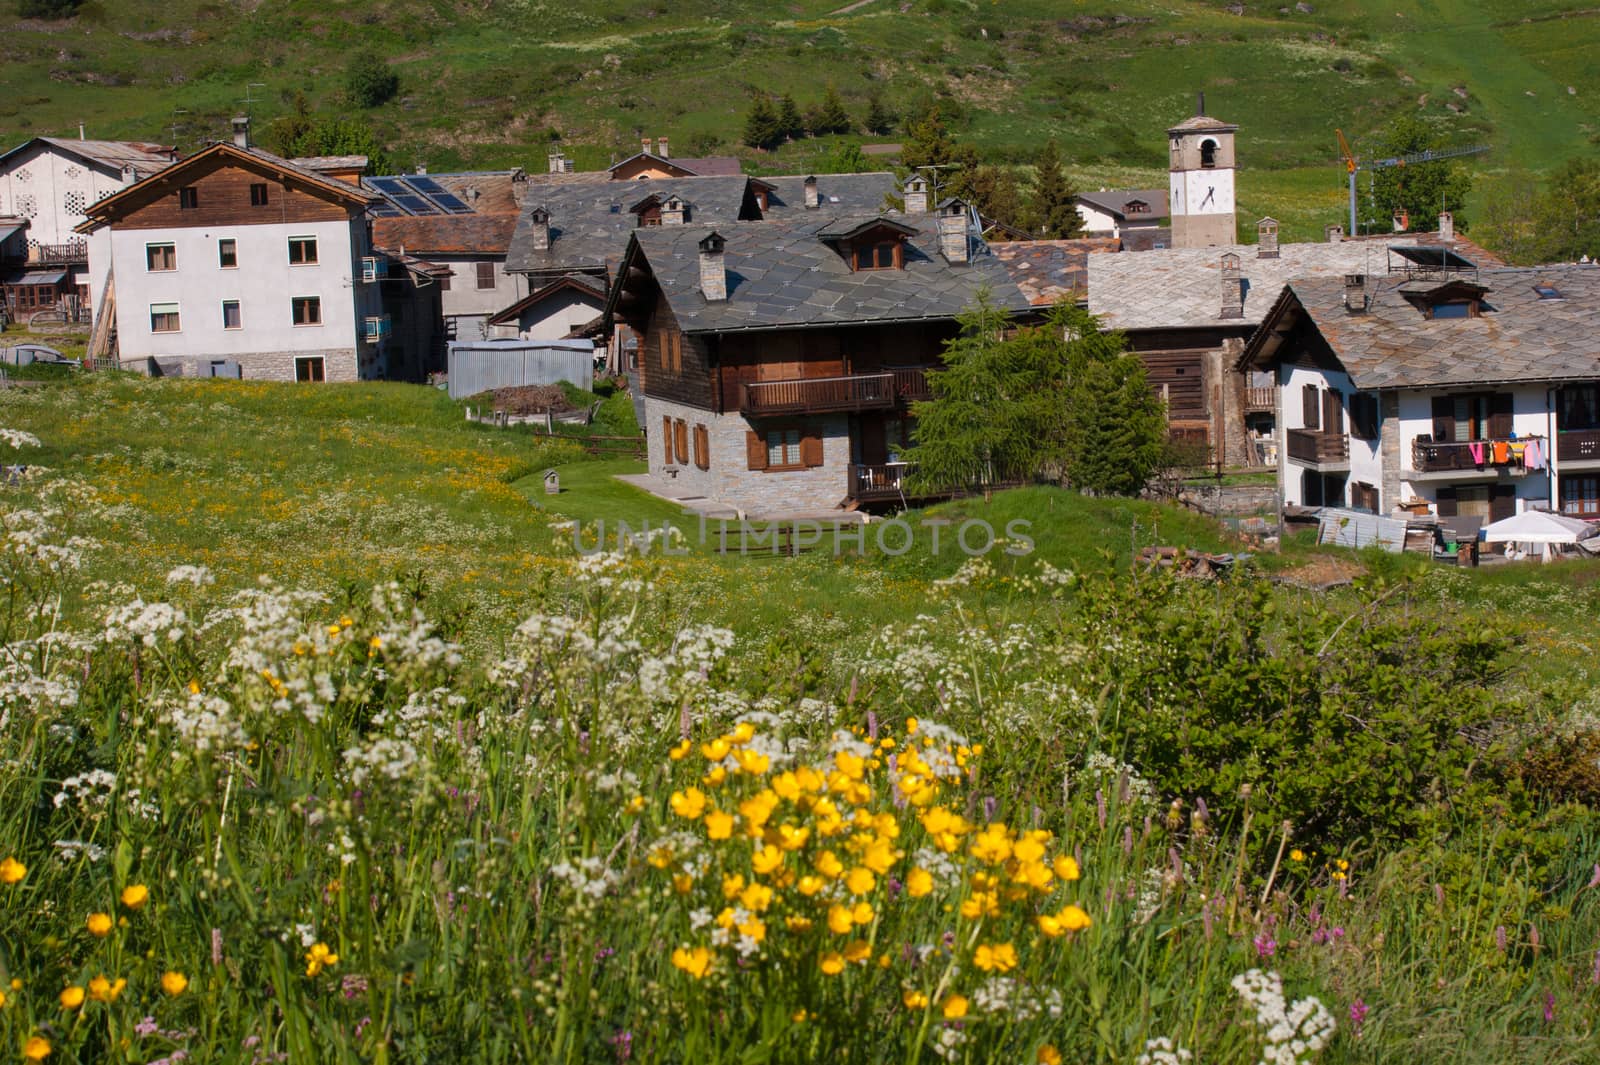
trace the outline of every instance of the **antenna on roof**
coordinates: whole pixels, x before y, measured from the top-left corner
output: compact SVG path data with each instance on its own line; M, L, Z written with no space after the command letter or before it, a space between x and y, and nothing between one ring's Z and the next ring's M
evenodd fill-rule
M1197 93L1197 106L1196 117L1202 117L1205 115L1205 99L1203 90Z
M179 124L177 116L190 113L188 109L174 108L172 112L173 119L171 125L172 143L176 149L178 139L178 126Z
M246 88L246 95L242 102L244 103L247 116L251 115L251 110L253 103L258 102L252 95L251 90L256 87L266 87L266 83L247 83Z

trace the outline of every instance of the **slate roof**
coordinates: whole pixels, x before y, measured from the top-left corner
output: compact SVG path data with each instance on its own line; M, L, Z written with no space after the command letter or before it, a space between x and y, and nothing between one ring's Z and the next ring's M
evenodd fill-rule
M1087 292L1089 254L1099 252L1117 252L1122 245L1118 237L1108 237L994 243L989 246L1032 305L1051 306L1064 298L1081 299Z
M496 257L505 255L518 219L516 213L436 215L410 217L377 217L371 221L374 246L386 251L396 251L403 247L407 252L423 256L438 255L475 255Z
M1128 217L1138 220L1166 219L1169 214L1168 189L1107 190L1079 193L1074 199L1121 219ZM1150 209L1146 212L1141 212L1128 216L1126 210L1128 202L1135 200L1143 201Z
M1172 127L1167 132L1230 131L1235 131L1240 127L1206 115L1195 115Z
M1029 311L1030 303L1010 278L1004 265L981 244L971 263L949 265L938 252L938 216L887 212L880 216L913 227L917 234L907 239L905 270L852 271L840 254L820 236L821 231L841 221L838 217L819 210L796 217L712 226L652 227L635 231L628 255L643 255L682 330L689 334L952 318L973 303L984 288L996 306L1017 313ZM713 230L723 237L728 299L708 302L699 289L699 241ZM881 215L865 212L843 220L858 225ZM613 290L613 299L624 283L620 280Z
M365 155L339 155L330 156L295 157L292 161L301 166L321 172L327 171L364 170L369 163L369 157Z
M528 179L523 208L508 245L506 267L511 272L563 273L607 270L621 258L638 220L627 208L652 192L665 197L673 193L694 204L691 222L719 224L735 221L745 207L749 181L745 176L672 178L631 181L599 181L545 180L541 177ZM550 247L543 251L533 248L532 208L541 206L550 213Z
M1108 328L1131 330L1218 326L1221 303L1221 256L1230 252L1239 256L1244 288L1243 317L1226 320L1228 326L1259 324L1289 279L1385 271L1387 245L1439 244L1437 234L1405 233L1331 243L1281 243L1279 259L1259 259L1257 245L1225 245L1203 248L1169 248L1090 257L1088 265L1089 311L1101 317ZM1484 249L1458 238L1451 246L1480 265L1504 265Z
M1170 227L1123 227L1121 231L1122 243L1122 250L1132 252L1160 250L1172 247L1172 231Z
M1416 288L1400 274L1369 279L1367 289L1372 298L1365 314L1350 314L1344 307L1342 278L1299 279L1286 284L1269 320L1248 345L1240 364L1264 368L1274 364L1281 333L1293 316L1307 315L1359 389L1372 389L1600 379L1600 265L1563 265L1532 268L1482 270L1475 281L1488 289L1484 314L1477 318L1428 318L1401 294L1402 286ZM1553 285L1564 299L1540 299L1534 285Z
M820 209L832 209L836 211L877 211L886 208L885 195L899 195L899 186L891 172L870 172L855 174L817 174ZM804 182L806 175L771 176L752 179L770 186L768 218L789 210L804 211Z
M176 148L143 142L92 140L52 137L37 137L0 156L0 166L4 165L7 159L23 151L37 142L42 142L61 152L120 172L124 166L132 166L140 176L148 175L165 168L177 158Z
M606 172L607 175L639 159L647 159L667 169L677 168L692 176L738 176L742 174L740 159L730 156L690 157L663 156L655 152L637 152L610 166Z

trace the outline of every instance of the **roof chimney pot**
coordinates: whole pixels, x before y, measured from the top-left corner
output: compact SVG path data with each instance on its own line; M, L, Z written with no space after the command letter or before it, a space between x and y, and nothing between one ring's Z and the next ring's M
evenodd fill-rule
M240 149L250 149L250 120L248 116L240 115L233 118L232 123L233 144Z
M670 159L669 145L669 141L667 137L662 137L658 139L658 154L661 159Z
M1221 256L1222 291L1219 318L1226 319L1238 319L1243 317L1244 280L1242 276L1239 255L1229 252Z
M804 197L804 207L808 209L814 209L819 207L820 201L817 178L813 176L807 176L803 181Z
M727 300L727 277L724 259L724 238L714 231L698 241L700 289L707 302L723 302Z
M910 215L927 213L929 205L928 186L927 180L919 174L915 174L908 179L903 188L903 198L905 214Z
M1330 224L1325 227L1325 239L1327 243L1339 243L1343 241L1345 235L1342 225L1338 224Z
M1366 279L1364 274L1347 274L1344 278L1344 306L1348 313L1354 315L1365 314L1370 304L1370 298L1367 292L1365 283Z
M532 224L532 241L534 249L538 251L547 251L550 246L550 238L549 213L543 206L533 208L530 212L530 220Z
M1441 243L1453 243L1455 239L1452 212L1442 211L1438 217L1438 230Z
M938 217L939 246L942 255L950 264L967 264L970 259L970 246L968 222L968 204L952 197L939 204Z
M1265 259L1279 259L1279 223L1270 217L1264 217L1257 223L1258 235L1258 258Z

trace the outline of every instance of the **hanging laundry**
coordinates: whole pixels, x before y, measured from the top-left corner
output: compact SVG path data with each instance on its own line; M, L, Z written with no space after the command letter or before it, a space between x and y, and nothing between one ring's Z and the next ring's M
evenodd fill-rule
M1484 465L1484 444L1480 442L1471 442L1469 445L1469 454L1474 464L1480 466Z
M1545 468L1544 452L1539 439L1534 439L1529 441L1524 451L1523 459L1525 468L1529 470L1541 470Z
M1502 465L1507 464L1509 457L1508 453L1509 445L1507 441L1501 440L1493 441L1492 447L1493 457L1493 463L1497 465Z
M1512 465L1521 466L1524 462L1524 458L1526 443L1517 441L1512 441L1509 445L1509 460Z

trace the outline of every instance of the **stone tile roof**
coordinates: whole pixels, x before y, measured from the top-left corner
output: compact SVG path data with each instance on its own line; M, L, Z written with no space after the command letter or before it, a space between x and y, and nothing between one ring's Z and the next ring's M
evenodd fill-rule
M916 234L907 239L905 270L852 271L842 256L819 234L840 221L839 217L820 211L780 219L711 226L654 227L635 231L629 253L643 255L682 329L695 333L952 318L973 303L985 288L995 306L1020 314L1031 306L1000 260L980 244L971 262L961 265L948 264L938 252L938 216L866 213L845 219L858 225L882 217L914 228ZM699 241L713 230L723 237L728 299L708 302L699 289Z
M1230 131L1236 131L1239 126L1228 123L1207 115L1195 115L1170 128L1167 132Z
M672 178L638 181L546 180L541 176L528 179L523 208L508 246L506 266L509 271L530 273L607 272L621 257L638 220L627 209L652 192L665 196L675 194L695 205L691 221L718 224L736 221L743 212L753 217L756 209L745 176ZM547 250L534 249L531 212L534 207L543 207L550 215L550 242Z
M408 217L379 217L371 220L374 247L387 251L397 251L403 247L406 252L423 256L440 255L474 255L496 257L505 255L518 220L515 213L438 215Z
M709 157L672 157L668 161L691 171L698 176L736 176L742 174L741 163L738 157L728 156L713 156Z
M1400 293L1407 284L1403 274L1369 279L1370 305L1363 315L1345 310L1343 278L1298 279L1287 283L1268 323L1251 342L1240 362L1264 368L1273 363L1270 353L1291 316L1307 315L1359 389L1371 389L1600 379L1600 265L1563 265L1532 268L1484 270L1465 278L1487 288L1485 312L1478 318L1428 318ZM1563 298L1542 299L1534 286L1553 286Z
M120 171L125 166L132 166L139 175L148 175L163 169L177 159L177 150L169 146L140 142L93 140L79 140L71 138L41 137L36 139L47 144L55 149ZM13 151L22 151L26 143ZM1 164L6 156L0 156Z
M330 156L295 157L292 161L299 165L319 172L324 171L361 170L366 168L369 162L369 157L365 155L339 155Z
M993 243L989 246L1032 305L1051 306L1064 298L1081 299L1088 291L1088 260L1091 253L1118 251L1122 244L1118 237L1091 237L1075 239Z
M1290 279L1384 271L1387 246L1439 243L1436 234L1404 233L1330 243L1282 243L1278 259L1258 258L1259 245L1227 245L1203 248L1170 248L1091 256L1088 267L1089 311L1101 317L1108 328L1131 330L1217 326L1221 321L1221 257L1226 253L1238 254L1244 286L1243 317L1226 320L1231 325L1258 325ZM1451 246L1480 265L1503 265L1494 256L1470 242L1457 238Z
M1172 231L1170 227L1136 227L1124 226L1121 230L1122 250L1132 252L1160 250L1172 247Z
M1141 201L1149 207L1149 211L1136 213L1130 217L1140 220L1168 218L1169 212L1169 189L1107 190L1079 193L1075 199L1120 219L1127 215L1127 203L1136 200Z
M816 174L818 182L819 209L832 209L836 211L875 211L886 209L885 196L891 194L898 196L899 190L894 175L889 172L870 172L855 174ZM789 210L804 211L804 175L760 177L752 179L772 187L768 200L768 218Z

